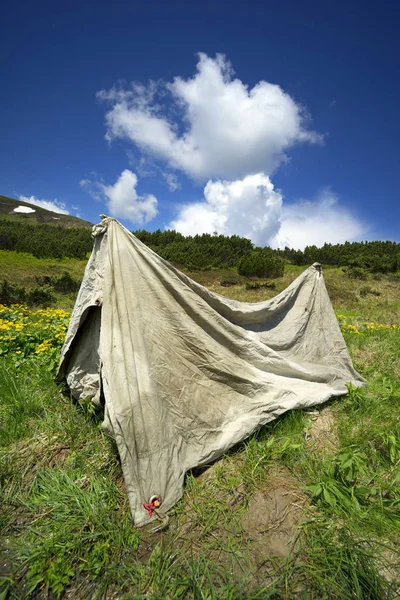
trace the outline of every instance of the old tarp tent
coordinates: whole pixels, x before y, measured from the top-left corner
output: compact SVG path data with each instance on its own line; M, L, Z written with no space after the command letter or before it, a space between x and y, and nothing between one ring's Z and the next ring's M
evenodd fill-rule
M61 356L58 379L65 380L75 398L104 402L104 429L116 438L133 519L138 527L151 520L143 506L153 494L162 497L162 511L170 509L182 496L185 471L209 463L256 429L290 409L317 405L331 397L347 393L346 382L362 385L362 379L354 369L330 302L319 265L315 264L303 272L289 287L272 299L255 304L233 301L209 291L180 272L143 244L113 218L105 218L93 228L94 246L78 296Z

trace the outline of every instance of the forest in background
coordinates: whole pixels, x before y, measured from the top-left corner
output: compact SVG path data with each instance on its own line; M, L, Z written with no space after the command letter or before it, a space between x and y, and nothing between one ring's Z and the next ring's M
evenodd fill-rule
M190 270L205 270L217 268L230 268L245 276L277 277L282 275L285 262L306 266L318 261L325 265L349 267L353 272L354 276L362 278L363 273L390 273L400 270L400 244L392 241L350 242L335 245L326 243L320 248L308 245L303 251L287 248L276 250L267 247L255 247L250 240L235 235L231 236L205 234L186 237L175 231L153 231L139 230L133 232L135 236L162 257L177 266ZM29 253L39 258L70 258L85 259L91 251L93 242L89 228L64 227L44 224L17 223L4 219L0 219L0 249Z
M348 242L341 244L332 244L326 243L320 248L313 246L308 246L302 251L288 248L273 250L267 247L263 248L255 247L250 240L236 236L213 235L207 234L186 237L175 231L164 231L158 230L151 233L145 230L133 231L135 236L165 259L175 264L189 268L199 269L206 268L237 267L240 274L246 275L251 268L246 269L244 258L253 259L257 256L275 257L275 266L280 258L297 265L308 266L316 262L326 265L337 266L346 266L355 269L364 269L372 273L388 273L400 270L400 244L392 241Z

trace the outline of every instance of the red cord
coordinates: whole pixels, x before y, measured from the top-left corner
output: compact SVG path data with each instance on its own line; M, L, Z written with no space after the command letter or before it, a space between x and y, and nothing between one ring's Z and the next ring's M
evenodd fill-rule
M143 506L148 513L150 517L152 517L153 511L157 508L155 505L155 501L151 502L153 503L144 503Z

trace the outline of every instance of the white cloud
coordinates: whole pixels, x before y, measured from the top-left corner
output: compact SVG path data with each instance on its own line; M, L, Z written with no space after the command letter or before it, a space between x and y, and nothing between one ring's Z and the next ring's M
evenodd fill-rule
M170 191L173 192L181 188L181 186L178 179L175 174L171 173L163 173L164 178Z
M178 207L177 217L167 226L187 235L215 231L229 235L236 234L250 238L257 245L289 246L299 248L312 244L321 245L326 242L336 243L358 239L366 232L365 226L340 204L336 196L327 188L314 201L304 200L288 205L274 188L269 176L284 162L288 160L287 152L293 145L305 142L320 145L324 137L311 129L305 109L279 86L262 80L251 88L236 77L229 62L222 54L213 58L200 53L196 73L187 79L177 77L169 83L151 81L147 86L135 82L129 87L118 85L97 95L111 106L106 114L107 139L124 138L131 141L141 153L136 168L142 176L159 173L173 192L180 185L172 170L179 170L196 181L208 181L204 189L204 196L200 201ZM124 197L126 188L135 188L138 179L129 171L125 171L114 186L99 186L103 195L107 188L109 201L117 212L129 204L123 200L115 200L113 196ZM149 214L157 214L157 201L151 196ZM135 180L131 180L125 173L131 173Z
M271 181L265 174L259 173L234 181L209 181L204 190L204 201L184 206L179 209L178 217L168 225L168 228L175 229L185 235L217 232L227 235L236 234L251 239L256 245L263 246L302 248L313 244L320 246L326 242L337 243L359 239L366 231L366 227L340 205L336 196L328 189L324 190L314 202L302 200L286 207L283 203L281 194L275 190Z
M56 213L67 215L70 214L66 207L65 203L54 200L55 201L41 200L34 197L35 196L27 197L19 194L19 200L32 204Z
M36 212L35 209L31 208L32 207L22 206L23 205L19 206L14 209L13 208L13 212L20 213L32 213Z
M186 235L193 235L204 232L211 233L215 231L221 234L231 235L235 234L249 238L258 245L266 245L266 241L274 237L279 232L282 197L278 192L274 191L274 187L268 176L262 173L249 175L242 180L230 181L209 181L204 190L204 201L184 206L180 211L178 218L170 224L169 228L175 229Z
M368 227L354 216L347 209L340 205L338 197L327 187L319 195L315 201L301 200L291 205L283 205L281 217L282 225L277 235L270 242L272 246L281 248L288 246L292 248L301 249L308 245L322 246L325 242L334 244L361 239L368 231Z
M269 175L287 158L285 151L295 144L301 142L320 143L323 137L307 128L307 119L304 109L277 85L261 81L251 88L236 78L229 62L222 54L214 59L200 53L196 74L187 80L177 76L170 84L150 82L148 87L134 82L129 89L115 87L108 91L100 91L98 96L112 105L106 116L107 139L126 138L130 140L144 152L167 163L169 167L181 170L194 179L218 178L241 179L249 174L263 172Z
M156 216L158 212L157 206L158 202L155 196L151 194L143 196L138 196L136 186L138 181L137 177L132 171L125 169L121 174L114 185L110 186L102 186L104 194L108 199L108 210L112 216L117 217L124 218L136 224L143 224L148 222Z
M135 173L127 169L125 169L118 178L114 185L105 185L102 181L87 179L80 180L80 185L86 189L91 196L99 200L105 200L109 214L114 217L126 219L135 224L143 225L153 219L158 213L158 202L155 196L150 194L139 196L136 190L138 179Z
M86 190L89 195L95 200L100 202L102 199L102 195L100 190L99 189L100 183L96 181L94 181L88 178L87 178L80 180L79 184L79 186ZM97 178L97 174L94 174L94 177Z

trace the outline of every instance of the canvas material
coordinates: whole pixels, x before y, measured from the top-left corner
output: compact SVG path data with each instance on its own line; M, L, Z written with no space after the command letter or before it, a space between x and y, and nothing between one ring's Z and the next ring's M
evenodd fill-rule
M114 219L106 218L94 230L95 241L92 255L88 263L62 352L58 378L66 380L74 396L99 402L101 388L105 404L104 428L116 439L133 519L138 527L151 520L143 505L155 494L161 496L163 512L169 509L182 497L184 476L189 469L210 463L255 430L290 409L310 407L347 392L346 384L362 385L363 379L354 369L327 293L320 267L316 264L304 271L289 287L272 299L257 303L245 303L228 299L204 288L176 269L143 244Z

